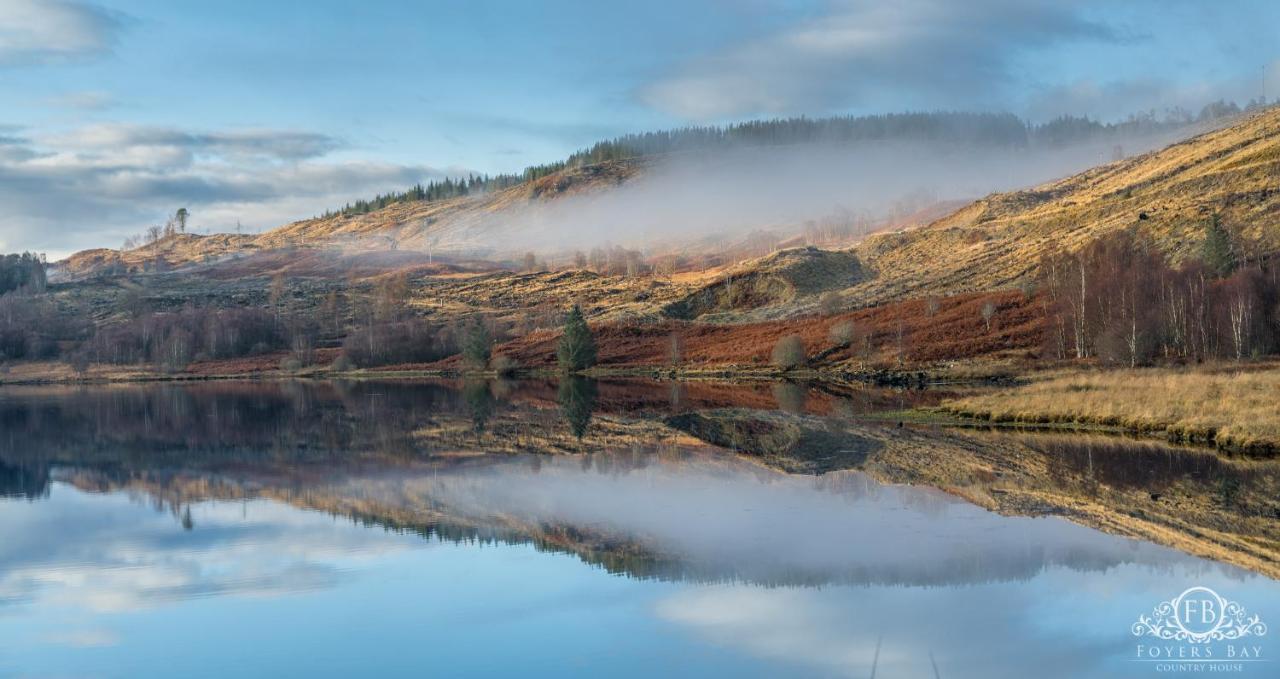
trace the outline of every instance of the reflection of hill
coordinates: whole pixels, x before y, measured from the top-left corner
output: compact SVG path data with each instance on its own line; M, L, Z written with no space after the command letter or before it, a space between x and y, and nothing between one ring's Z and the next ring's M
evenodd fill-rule
M740 459L712 453L670 450L603 453L581 458L517 456L485 459L448 467L407 465L389 469L361 468L324 479L282 479L244 474L240 479L212 481L198 474L142 475L112 479L91 471L67 473L62 478L84 489L141 491L163 500L181 517L181 505L211 498L269 498L401 532L450 541L531 544L539 549L571 554L611 572L632 577L710 582L741 581L769 585L950 585L1029 579L1050 566L1097 572L1124 563L1158 564L1181 558L1169 550L1116 538L1070 524L997 516L933 490L882 486L860 473L843 473L817 479L770 472Z
M811 420L759 411L731 411L686 413L668 418L667 424L717 446L759 457L774 466L793 472L818 473L855 467L865 462L868 456L883 448L884 443L861 432L835 425L832 421Z
M820 391L798 399L790 391L747 389L738 404L727 387L603 384L567 395L553 384L410 382L214 382L210 383L6 390L0 397L0 496L40 498L52 473L88 490L137 489L176 507L212 497L262 497L432 535L533 542L630 575L766 582L959 582L1026 577L1049 564L1096 569L1128 559L1092 543L1051 544L1028 551L929 534L930 519L900 529L880 544L866 542L883 530L873 523L855 532L860 516L879 513L875 498L889 493L905 515L930 518L956 511L947 494L880 487L869 480L939 488L990 510L1019 515L1060 514L1080 523L1270 573L1280 573L1279 482L1271 464L1231 461L1166 447L1089 443L1079 437L1033 438L873 426L857 419L859 396ZM952 545L949 550L885 563L868 555L902 553L893 540ZM769 548L743 552L704 551L719 535ZM701 541L681 539L709 516L732 522L706 531ZM773 470L823 472L854 468L864 475L791 476ZM779 509L807 503L812 506L781 524ZM786 554L831 556L829 561L787 560ZM761 488L788 489L795 497L764 496ZM827 542L853 547L835 555ZM776 410L765 397L792 411Z

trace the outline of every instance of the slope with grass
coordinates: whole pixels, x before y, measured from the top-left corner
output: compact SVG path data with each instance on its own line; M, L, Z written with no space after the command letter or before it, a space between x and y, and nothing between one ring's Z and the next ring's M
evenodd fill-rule
M872 237L856 251L876 274L851 289L850 294L865 304L928 294L1009 287L1033 278L1038 259L1058 248L1074 251L1099 236L1133 227L1175 262L1198 255L1206 224L1216 212L1241 242L1254 241L1262 252L1280 251L1280 106L1245 116L1231 125L1146 154L1105 165L1035 188L987 196L923 228Z

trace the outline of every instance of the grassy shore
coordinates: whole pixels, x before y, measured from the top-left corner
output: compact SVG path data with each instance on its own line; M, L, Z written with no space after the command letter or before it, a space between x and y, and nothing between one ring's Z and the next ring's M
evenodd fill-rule
M944 402L942 409L953 414L997 422L1066 423L1115 427L1185 442L1212 443L1224 450L1260 454L1280 453L1280 366L1272 365L1260 369L1238 370L1217 368L1078 371L1050 375L1025 385Z

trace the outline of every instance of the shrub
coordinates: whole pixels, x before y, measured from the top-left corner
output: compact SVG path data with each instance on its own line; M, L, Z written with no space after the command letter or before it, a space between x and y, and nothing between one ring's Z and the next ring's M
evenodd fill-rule
M282 371L291 373L299 371L302 367L302 362L296 357L291 355L283 358L280 363L280 368Z
M803 365L807 360L806 349L802 338L797 335L788 335L779 339L772 352L771 360L773 365L785 369L790 369Z
M829 328L828 335L829 342L837 347L845 347L850 346L853 342L855 331L854 322L845 320L834 324Z
M501 354L493 357L490 363L493 370L500 376L509 376L515 373L519 367L518 363L515 359Z
M819 301L819 308L824 315L833 315L843 310L845 306L844 300L839 293L832 291L822 295Z
M330 369L335 372L346 372L352 370L354 366L351 361L345 353L340 353L331 364Z

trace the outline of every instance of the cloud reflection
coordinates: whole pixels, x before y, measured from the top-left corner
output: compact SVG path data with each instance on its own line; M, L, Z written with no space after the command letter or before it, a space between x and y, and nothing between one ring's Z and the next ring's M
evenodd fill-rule
M7 539L0 546L0 614L7 607L23 604L62 606L100 612L131 611L180 600L222 596L271 596L334 587L347 577L349 565L407 548L409 539L335 524L332 518L263 501L240 503L214 502L195 505L192 510L198 530L187 532L167 513L144 511L125 495L83 495L59 485L52 501L36 503L7 502L0 521Z

